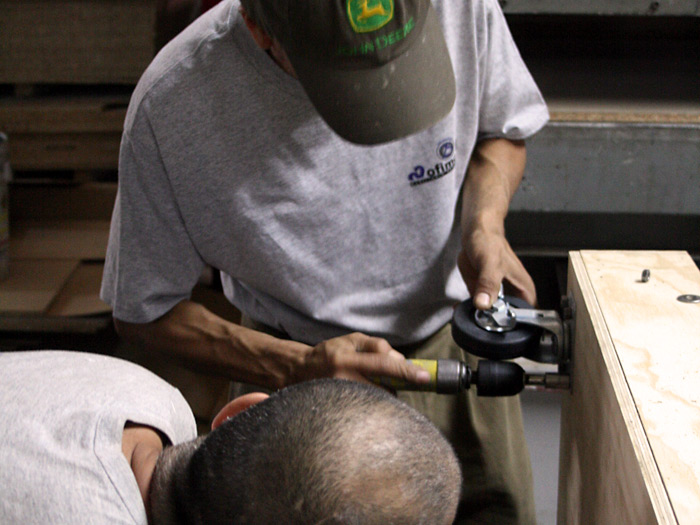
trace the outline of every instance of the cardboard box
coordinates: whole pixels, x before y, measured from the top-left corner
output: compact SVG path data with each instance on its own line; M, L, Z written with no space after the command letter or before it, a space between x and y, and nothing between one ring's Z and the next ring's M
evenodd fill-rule
M76 318L109 314L111 309L99 299L99 290L109 232L110 219L117 188L115 184L92 183L72 186L12 186L10 190L11 199L10 212L12 223L10 234L10 265L8 278L0 283L0 329L49 331L56 330L93 330L109 325L109 317L70 320Z
M0 83L25 84L60 83L109 84L135 84L155 54L156 8L157 0L0 0Z
M10 97L0 98L0 128L9 136L9 153L14 171L51 170L116 170L118 166L119 146L130 93L107 95L67 95L21 98Z

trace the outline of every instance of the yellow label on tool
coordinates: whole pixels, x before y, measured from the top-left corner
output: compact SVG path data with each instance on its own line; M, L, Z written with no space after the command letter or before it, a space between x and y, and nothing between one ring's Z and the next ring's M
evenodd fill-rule
M409 359L407 360L411 363L422 368L430 373L430 382L425 386L430 386L433 391L437 381L438 360Z
M399 379L384 377L373 377L372 381L376 384L395 390L436 391L438 360L407 359L407 361L429 372L430 374L430 380L428 383L418 384Z

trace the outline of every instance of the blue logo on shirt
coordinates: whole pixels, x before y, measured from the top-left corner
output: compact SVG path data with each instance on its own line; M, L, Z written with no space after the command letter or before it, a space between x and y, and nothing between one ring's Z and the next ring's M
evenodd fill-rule
M436 150L437 157L443 162L438 162L432 166L427 168L422 165L418 165L414 167L412 172L407 176L411 186L419 185L427 182L431 182L445 176L453 170L455 165L454 150L454 144L451 138L440 140Z
M443 139L438 145L437 152L439 158L444 159L449 159L454 153L454 145L452 139Z

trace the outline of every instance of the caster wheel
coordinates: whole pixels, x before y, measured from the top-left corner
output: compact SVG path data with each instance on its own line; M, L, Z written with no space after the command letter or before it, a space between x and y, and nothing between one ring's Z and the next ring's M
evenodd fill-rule
M517 358L534 351L538 345L543 329L532 325L518 324L511 330L500 332L488 331L477 324L475 316L477 310L471 298L459 304L455 310L452 321L452 336L456 343L467 352L478 357L497 360ZM517 308L532 308L526 301L517 298L507 296L503 299L509 304Z

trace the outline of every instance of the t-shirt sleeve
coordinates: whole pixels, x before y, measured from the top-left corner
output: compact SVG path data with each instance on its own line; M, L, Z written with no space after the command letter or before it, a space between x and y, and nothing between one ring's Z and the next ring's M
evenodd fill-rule
M506 20L496 0L486 0L485 4L486 8L486 34L485 47L481 55L480 69L482 73L480 82L479 140L494 137L502 137L515 140L524 139L532 135L544 126L549 118L547 107L537 86L521 57L507 25Z
M188 298L204 267L204 263L188 235L164 165L160 156L156 136L148 120L145 110L140 108L124 133L120 150L119 169L119 185L113 213L101 290L101 298L112 307L114 317L127 322L140 323L149 322L163 315L181 301Z

